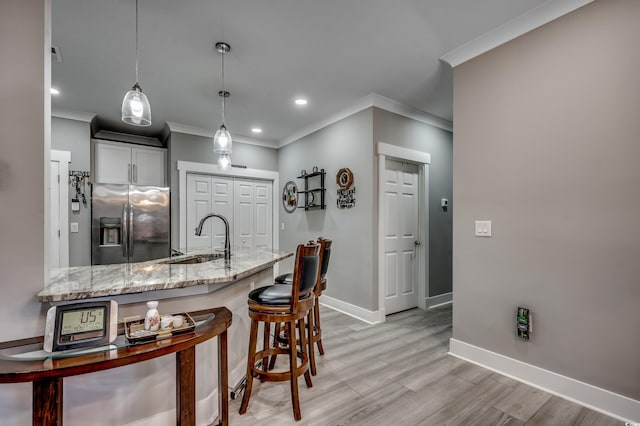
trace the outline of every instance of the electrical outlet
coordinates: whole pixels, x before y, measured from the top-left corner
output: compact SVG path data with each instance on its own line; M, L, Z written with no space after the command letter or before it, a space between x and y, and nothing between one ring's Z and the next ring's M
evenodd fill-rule
M73 233L78 233L79 231L79 224L76 222L71 222L70 225L70 232Z
M492 222L490 221L475 221L475 236L482 237L490 237L492 236L492 232L491 228Z

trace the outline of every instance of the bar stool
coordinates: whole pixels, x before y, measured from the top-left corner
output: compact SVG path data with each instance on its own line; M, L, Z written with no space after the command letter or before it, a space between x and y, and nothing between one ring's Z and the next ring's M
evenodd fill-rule
M294 270L292 277L292 285L277 284L256 289L249 293L248 303L251 322L246 378L247 382L239 414L246 413L250 399L254 377L262 381L290 381L291 395L295 420L300 420L301 416L298 393L298 377L304 375L307 387L312 387L311 377L309 370L308 346L306 341L305 316L311 322L311 311L314 301L314 288L318 278L320 245L311 241L306 245L297 246ZM270 323L284 323L291 344L284 348L277 344L271 347L268 340ZM286 353L289 357L289 370L285 372L269 371L268 364L269 357ZM265 322L264 347L262 351L256 352L259 322ZM300 351L298 351L296 328L298 328L300 343Z
M327 287L327 274L331 251L332 241L318 236L317 242L320 244L320 268L318 280L314 290L315 296L314 306L312 312L313 323L309 328L313 331L309 333L309 353L311 368L311 375L317 375L316 368L314 344L317 345L320 355L324 355L321 330L320 315L319 298ZM275 283L292 285L293 273L287 273L276 277ZM280 337L280 324L277 324L275 330L275 344L282 343L280 344L288 345L287 337ZM276 360L276 355L270 359L269 369L272 369Z

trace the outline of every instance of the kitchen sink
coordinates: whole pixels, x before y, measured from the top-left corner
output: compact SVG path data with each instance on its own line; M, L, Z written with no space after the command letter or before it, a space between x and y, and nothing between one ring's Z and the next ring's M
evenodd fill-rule
M203 263L222 258L224 257L224 253L213 253L209 254L196 255L178 259L174 259L161 262L159 263L166 264L194 264Z

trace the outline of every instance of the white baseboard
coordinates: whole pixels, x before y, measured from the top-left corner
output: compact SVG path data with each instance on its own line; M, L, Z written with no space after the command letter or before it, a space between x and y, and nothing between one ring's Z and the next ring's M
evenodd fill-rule
M576 403L625 422L640 422L640 401L635 400L545 369L457 340L451 338L449 354L478 365Z
M380 311L371 311L326 295L322 295L320 298L320 304L370 324L374 324L384 322L384 313Z
M426 309L430 309L442 306L448 304L452 304L452 292L446 293L430 297L425 298L426 304Z

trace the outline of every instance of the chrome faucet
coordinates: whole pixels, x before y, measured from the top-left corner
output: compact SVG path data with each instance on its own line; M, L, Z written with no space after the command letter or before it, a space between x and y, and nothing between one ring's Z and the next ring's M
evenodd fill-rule
M198 225L195 230L195 236L201 236L203 226L206 220L212 217L216 217L220 219L224 222L225 230L225 244L224 253L225 263L229 265L231 254L230 244L229 227L229 223L227 219L223 216L215 213L211 213L204 216L200 221Z

